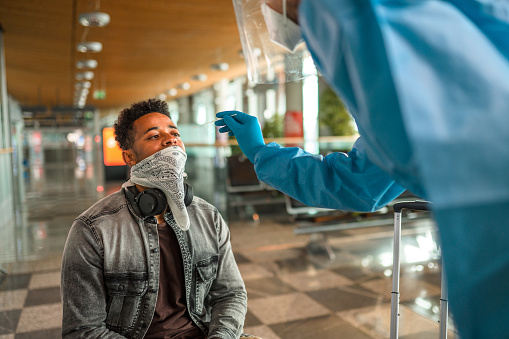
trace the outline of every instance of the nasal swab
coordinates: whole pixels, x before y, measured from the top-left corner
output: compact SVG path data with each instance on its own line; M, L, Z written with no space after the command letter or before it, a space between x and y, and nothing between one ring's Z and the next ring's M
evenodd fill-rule
M223 120L223 118L215 118L217 119L204 123L203 124L192 127L192 129L199 127L204 126L219 120ZM229 116L234 116L238 114L233 114Z

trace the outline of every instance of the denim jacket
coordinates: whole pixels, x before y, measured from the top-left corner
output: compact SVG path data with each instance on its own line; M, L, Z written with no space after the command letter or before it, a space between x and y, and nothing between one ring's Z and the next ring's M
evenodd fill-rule
M159 251L157 222L154 217L142 218L137 207L127 199L123 189L102 199L76 218L71 228L66 242L62 263L61 289L63 306L63 338L143 338L151 322L155 309L159 284ZM196 196L188 207L190 229L182 232L169 212L164 216L167 223L175 231L183 257L187 307L193 322L205 332L209 338L237 338L241 335L247 306L246 290L231 249L229 229L216 208Z

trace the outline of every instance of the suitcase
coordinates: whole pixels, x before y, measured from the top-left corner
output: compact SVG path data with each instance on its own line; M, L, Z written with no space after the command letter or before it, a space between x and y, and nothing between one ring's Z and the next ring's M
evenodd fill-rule
M401 218L403 209L418 210L430 210L431 203L426 201L414 201L412 202L401 202L393 204L394 212L394 234L393 257L393 276L391 298L391 314L390 337L392 339L398 338L399 322L399 290L400 268L400 254L401 232ZM439 339L446 339L447 337L448 306L447 283L445 277L443 262L442 261L441 280L440 316L439 321Z

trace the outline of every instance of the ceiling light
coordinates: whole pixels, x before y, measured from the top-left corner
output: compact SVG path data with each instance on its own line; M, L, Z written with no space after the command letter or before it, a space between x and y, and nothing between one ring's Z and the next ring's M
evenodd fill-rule
M89 94L81 93L75 93L74 99L75 101L78 100L86 100L86 99L88 95Z
M229 69L229 64L225 62L221 62L223 63L212 64L210 67L212 70L225 71Z
M93 69L97 67L98 63L96 60L92 59L88 59L84 60L81 60L77 61L76 66L79 69Z
M206 74L200 73L202 74L197 74L192 76L191 78L196 81L202 81L202 82L207 80L207 78L208 78Z
M74 97L76 99L82 98L85 97L85 99L88 95L89 91L88 89L84 89L81 91L76 91Z
M185 90L188 90L190 88L190 84L188 82L184 82L184 83L179 84L178 83L177 88Z
M163 93L158 95L158 99L164 101L167 99L167 95Z
M94 77L94 73L91 71L88 71L84 72L76 73L75 78L75 79L79 81L84 80L92 80Z
M167 91L168 96L169 95L172 96L176 96L177 94L177 89L173 88Z
M103 27L109 24L110 20L110 16L106 13L100 12L90 12L88 13L84 13L79 15L78 22L79 20L80 24L86 27Z
M98 42L82 42L77 44L77 51L84 53L87 52L98 52L102 51L102 43Z
M75 83L75 89L90 88L91 86L91 82L89 81L83 81Z

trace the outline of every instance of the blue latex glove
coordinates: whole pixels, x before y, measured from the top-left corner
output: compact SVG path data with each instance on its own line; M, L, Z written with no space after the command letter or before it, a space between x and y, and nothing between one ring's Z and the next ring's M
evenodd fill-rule
M254 158L257 153L265 144L259 123L256 117L237 111L224 111L216 114L217 118L222 119L215 122L215 125L221 127L218 132L229 132L229 135L235 136L241 149L251 162L254 164Z

